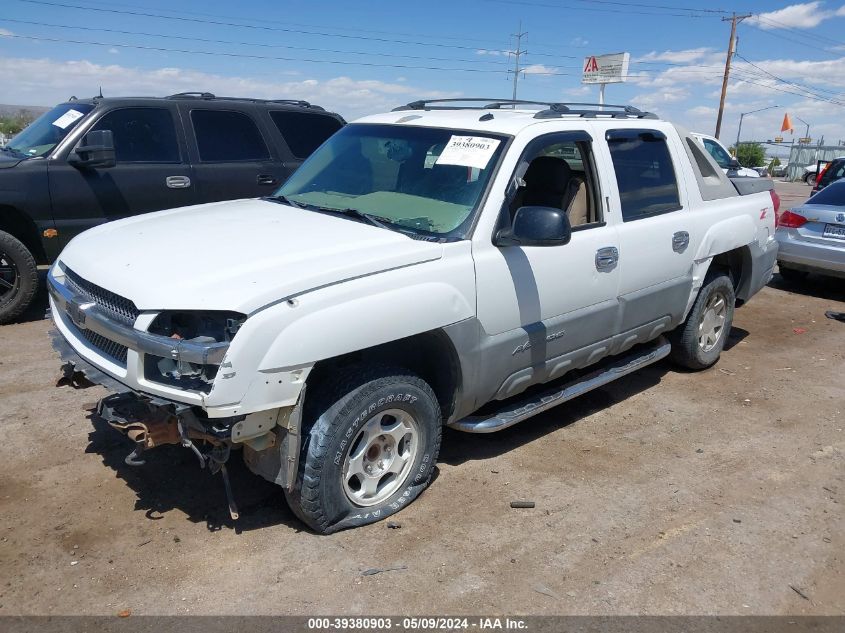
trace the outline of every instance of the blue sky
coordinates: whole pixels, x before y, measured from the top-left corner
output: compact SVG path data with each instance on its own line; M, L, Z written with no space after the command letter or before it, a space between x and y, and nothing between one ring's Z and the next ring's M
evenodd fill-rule
M0 15L0 102L49 106L72 95L91 96L102 86L105 95L148 94L161 95L186 89L259 97L304 98L333 109L350 119L426 96L511 96L513 37L522 21L525 74L520 77L519 97L547 100L596 100L597 88L580 85L583 56L620 51L632 53L631 80L607 87L608 102L632 103L702 132L713 133L729 28L716 6L701 11L701 4L671 0L515 0L434 0L424 3L322 1L318 3L251 0L237 2L140 0L3 0ZM775 105L780 107L745 117L742 139L775 137L785 111L810 123L812 136L836 143L845 135L845 76L845 2L800 3L740 2L730 10L756 15L739 26L739 43L722 136L734 140L739 113ZM804 125L796 121L796 137L804 134Z

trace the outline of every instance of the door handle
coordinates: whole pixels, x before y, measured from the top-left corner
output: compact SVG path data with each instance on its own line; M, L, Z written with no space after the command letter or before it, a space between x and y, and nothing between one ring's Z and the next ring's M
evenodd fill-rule
M595 265L597 270L602 271L608 271L613 269L618 262L619 254L617 247L605 247L598 250L595 257Z
M686 250L689 244L689 233L685 231L679 231L674 233L672 240L672 247L675 252L680 253Z
M189 177L185 176L167 176L166 179L166 187L174 189L182 189L187 188L191 186L191 181Z
M280 182L277 178L271 175L261 174L256 177L256 183L262 185L276 185Z

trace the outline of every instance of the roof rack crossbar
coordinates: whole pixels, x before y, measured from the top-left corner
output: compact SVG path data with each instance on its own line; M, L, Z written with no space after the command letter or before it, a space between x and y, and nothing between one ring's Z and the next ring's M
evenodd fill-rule
M656 119L657 115L642 111L630 105L606 104L579 102L555 102L524 100L478 98L452 98L448 99L426 99L413 101L392 111L435 110L500 109L507 106L528 105L535 105L546 106L546 109L538 111L533 117L538 119L559 117L563 115L580 116L587 118L601 118L605 117L620 118L647 118ZM479 105L452 106L456 103L483 104Z

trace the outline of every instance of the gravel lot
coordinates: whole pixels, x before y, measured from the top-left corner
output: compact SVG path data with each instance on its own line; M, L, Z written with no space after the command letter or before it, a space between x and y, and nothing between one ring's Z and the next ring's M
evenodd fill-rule
M390 530L384 522L322 538L305 531L285 506L282 492L250 474L236 459L231 475L243 519L230 522L221 481L198 469L194 456L179 447L159 449L142 469L123 465L129 443L113 430L92 425L89 411L105 390L57 388L58 364L47 339L49 326L36 309L28 322L0 328L0 614L113 614L128 608L135 614L431 614L845 614L845 382L845 324L824 318L824 310L845 310L845 283L813 277L800 287L788 286L779 277L736 315L729 347L716 367L701 373L683 373L663 362L497 435L475 436L446 431L436 480L424 495L395 518L402 528ZM808 186L778 184L786 206L807 196ZM535 500L535 509L509 509L514 499ZM373 575L360 574L371 568L401 568Z

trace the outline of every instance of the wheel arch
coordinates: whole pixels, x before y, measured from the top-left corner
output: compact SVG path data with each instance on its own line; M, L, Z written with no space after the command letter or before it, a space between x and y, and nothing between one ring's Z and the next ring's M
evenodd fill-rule
M436 329L319 361L314 366L307 378L306 400L320 394L320 386L331 373L341 367L379 363L402 368L414 373L429 384L437 397L443 423L447 421L455 410L460 396L460 387L462 383L462 370L459 356L454 344L442 328Z
M38 264L44 264L49 263L35 224L28 216L16 207L8 205L0 205L0 230L8 233L23 243L35 259Z

